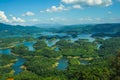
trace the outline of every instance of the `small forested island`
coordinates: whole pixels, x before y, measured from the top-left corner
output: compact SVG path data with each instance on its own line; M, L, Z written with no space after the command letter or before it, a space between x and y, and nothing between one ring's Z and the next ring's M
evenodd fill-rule
M120 80L120 37L118 36L111 36L105 35L111 33L111 35L118 35L118 31L114 32L114 30L109 30L111 31L107 32L105 27L102 31L97 28L100 25L109 26L111 25L103 24L99 25L92 26L94 25L89 26L92 29L88 28L91 30L86 31L84 27L89 27L87 26L89 25L82 27L77 25L76 27L70 26L69 30L67 27L69 26L60 27L62 28L53 32L51 29L47 29L47 31L34 33L27 35L29 34L21 34L21 36L16 36L12 35L8 37L6 33L5 36L0 38L0 80ZM116 28L115 30L119 29L118 24L111 24L113 27L109 27L112 28ZM106 30L106 34L103 34L102 34L104 29L104 33ZM99 33L95 33L97 29ZM117 25L117 27L114 27L113 25ZM75 29L78 28L80 29Z

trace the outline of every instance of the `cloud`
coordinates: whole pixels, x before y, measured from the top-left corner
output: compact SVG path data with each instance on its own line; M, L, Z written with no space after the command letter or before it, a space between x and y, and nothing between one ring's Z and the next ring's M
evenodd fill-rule
M65 17L52 17L48 19L48 22L53 23L57 23L61 24L69 22L70 19L66 19Z
M88 22L91 21L93 22L96 21L101 21L103 19L99 18L95 18L87 17L83 17L85 18L80 18L79 21L87 22L86 21Z
M40 13L43 13L45 11L40 11Z
M105 6L103 7L110 6L112 4L112 0L62 0L63 3L68 4L77 4L85 6Z
M78 9L84 9L79 5L73 5L73 8Z
M46 12L58 12L68 10L68 8L65 8L64 5L61 4L60 6L53 6L50 8L46 9ZM41 10L41 12L42 12L42 11Z
M55 19L54 18L50 18L50 21L54 21Z
M37 19L33 19L29 21L36 22L40 20Z
M81 18L78 20L83 21L93 21L93 18L87 17L85 18Z
M4 12L5 11L0 11L0 21L6 22L10 22L9 21L7 17Z
M12 17L13 22L22 23L26 22L25 21L25 20L22 19L18 17L19 18L15 17Z
M23 16L34 16L36 14L30 11L29 11L22 15Z

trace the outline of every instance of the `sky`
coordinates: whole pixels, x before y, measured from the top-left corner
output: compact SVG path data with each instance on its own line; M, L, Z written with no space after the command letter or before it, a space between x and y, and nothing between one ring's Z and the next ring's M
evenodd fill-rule
M77 24L89 24L106 23L119 23L120 21L120 0L0 0L0 23L5 23L15 25L27 25L44 24L64 24L68 25Z

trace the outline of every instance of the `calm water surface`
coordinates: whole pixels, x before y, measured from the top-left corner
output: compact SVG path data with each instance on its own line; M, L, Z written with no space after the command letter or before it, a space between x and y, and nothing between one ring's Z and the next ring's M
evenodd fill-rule
M68 66L68 62L67 58L62 58L57 62L59 63L57 67L58 70L65 70Z

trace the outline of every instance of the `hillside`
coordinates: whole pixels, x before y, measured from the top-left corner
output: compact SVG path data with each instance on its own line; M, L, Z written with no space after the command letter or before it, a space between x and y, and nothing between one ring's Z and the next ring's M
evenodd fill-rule
M55 33L56 32L72 33L88 33L101 32L119 32L120 30L120 23L112 23L108 24L95 24L81 25L74 25L64 26L59 29L56 29Z
M15 25L11 25L0 23L0 36L7 35L13 35L17 34L28 35L30 34L39 32L43 30L42 28L38 28L34 26L25 26Z
M49 24L48 26L47 24L48 28L41 27L31 26L22 26L18 25L14 26L15 25L9 25L1 23L0 24L0 35L12 35L19 34L26 35L24 34L28 35L34 33L38 33L42 31L47 31L61 33L61 32L64 33L72 34L75 33L73 34L82 33L97 33L95 32L99 33L97 32L102 33L102 32L106 33L111 32L113 33L120 32L120 23L103 24L96 24L92 25L94 24L84 25L71 25L63 26L59 27L59 25L57 26L56 24L56 27L49 27Z

